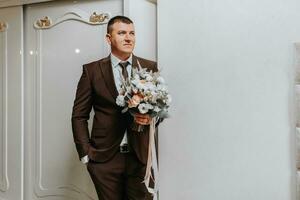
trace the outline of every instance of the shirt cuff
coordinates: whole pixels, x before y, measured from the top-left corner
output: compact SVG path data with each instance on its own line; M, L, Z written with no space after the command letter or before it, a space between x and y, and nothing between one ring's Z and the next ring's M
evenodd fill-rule
M81 158L81 162L85 164L88 163L89 160L88 155L85 155L85 156Z

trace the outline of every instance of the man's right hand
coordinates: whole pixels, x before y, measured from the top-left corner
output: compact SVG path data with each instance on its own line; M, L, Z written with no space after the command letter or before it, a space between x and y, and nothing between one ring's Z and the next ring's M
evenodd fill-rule
M134 115L134 119L136 123L143 125L149 125L151 121L151 119L150 115L146 114L143 114L137 113Z

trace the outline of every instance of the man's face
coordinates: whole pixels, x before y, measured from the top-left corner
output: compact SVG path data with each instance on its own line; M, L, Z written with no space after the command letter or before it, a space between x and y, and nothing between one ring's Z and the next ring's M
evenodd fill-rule
M135 35L134 26L132 23L128 24L120 22L117 22L112 25L112 29L111 33L106 35L106 38L108 42L111 46L111 50L115 55L122 56L127 56L131 54L134 48L135 44Z

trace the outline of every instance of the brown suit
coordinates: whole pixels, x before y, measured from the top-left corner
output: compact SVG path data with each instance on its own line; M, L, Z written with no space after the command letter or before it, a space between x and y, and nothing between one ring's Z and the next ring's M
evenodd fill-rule
M127 113L121 113L122 108L119 107L116 103L116 97L119 95L115 85L111 63L110 56L109 56L100 60L83 65L83 71L78 84L72 114L72 124L73 136L77 151L80 159L87 154L93 163L112 163L111 159L113 159L119 151L120 145L126 129L128 133L128 142L134 156L138 159L142 166L146 165L148 152L148 141L149 137L148 132L148 125L143 133L137 133L129 128L134 118ZM132 68L138 67L137 58L141 66L153 71L157 71L157 66L156 62L137 57L132 54ZM89 117L92 106L95 113L92 126L91 137L89 137L88 125L87 121ZM112 200L114 199L108 196L108 199ZM96 187L98 194L102 191L98 191ZM114 166L107 166L110 168Z

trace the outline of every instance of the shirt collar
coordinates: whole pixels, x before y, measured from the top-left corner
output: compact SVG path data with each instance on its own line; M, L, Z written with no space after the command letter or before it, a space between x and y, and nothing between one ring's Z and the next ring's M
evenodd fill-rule
M113 67L117 67L120 62L125 62L121 60L111 53L110 55L111 61ZM130 57L125 61L128 61L131 66L132 64L132 54L130 54Z

